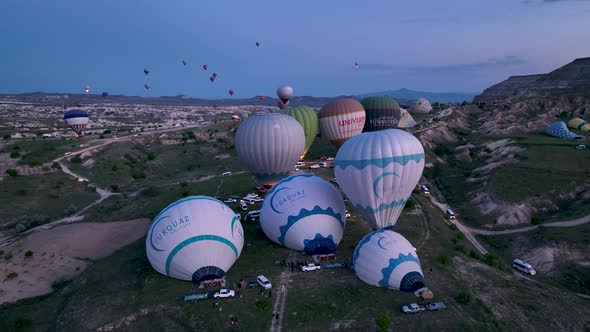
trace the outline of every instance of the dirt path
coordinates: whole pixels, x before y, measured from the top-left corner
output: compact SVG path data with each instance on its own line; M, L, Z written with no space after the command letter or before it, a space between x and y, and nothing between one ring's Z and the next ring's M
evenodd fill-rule
M416 200L417 206L419 210L420 215L422 216L424 228L423 226L423 234L421 239L417 242L416 247L417 251L420 251L428 240L429 240L430 236L430 232L429 225L421 205L420 205L420 201Z
M272 318L270 330L272 332L279 332L282 330L282 326L285 310L285 304L286 302L289 279L292 273L289 268L285 268L283 272L281 272L280 279L280 284L277 289L278 289L277 295L275 302L273 312L279 313L279 319ZM293 261L293 251L289 255L287 262Z

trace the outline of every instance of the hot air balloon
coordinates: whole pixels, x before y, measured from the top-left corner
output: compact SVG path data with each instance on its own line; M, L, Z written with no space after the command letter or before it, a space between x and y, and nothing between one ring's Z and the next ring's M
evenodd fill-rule
M426 286L420 262L415 250L408 240L398 233L391 230L380 229L368 234L359 243L356 247L353 256L353 264L355 273L357 277L366 283L375 286L408 292L413 292Z
M229 92L230 96L233 96L235 92L233 89L231 89L227 92Z
M298 160L305 147L305 138L303 128L293 117L278 113L270 113L268 114L258 114L250 117L238 127L235 138L235 148L240 159L251 172L265 185L272 185L286 177Z
M149 83L145 83L147 84L144 84L144 88L147 90L149 90L151 86Z
M400 108L401 113L401 117L398 124L398 128L411 128L417 125L417 123L407 110Z
M230 117L234 120L240 120L240 117L237 115L233 115Z
M245 120L246 119L249 117L249 113L244 111L239 113L241 114L240 115L241 119Z
M64 120L69 127L79 136L81 136L85 128L89 121L88 115L86 111L78 109L73 109L68 111L64 115Z
M368 132L386 129L397 128L401 117L401 111L398 102L389 97L368 97L361 100L360 102L364 108L366 113L366 119L363 132Z
M261 96L263 95L259 96L258 95L258 99L261 101L264 101L265 100L265 96Z
M354 62L354 67L357 68L359 67L359 63L358 62Z
M146 75L147 75L151 72L147 69L144 69L145 76Z
M215 77L212 76L209 78L210 82L214 82L215 81Z
M208 65L206 64L205 64L202 66L204 70L207 70L208 69Z
M187 62L184 58L182 61L182 64L186 66L187 64Z
M212 75L212 77L217 78L217 76L218 76L216 72L215 71Z
M429 101L424 98L420 98L416 103L414 107L414 112L419 113L428 113L432 112L432 107Z
M84 90L87 94L90 90L90 88L87 84L84 89Z
M285 85L281 86L277 89L277 95L280 100L286 105L293 94L293 88L289 86Z
M364 125L366 116L364 108L356 99L349 98L335 100L322 107L318 115L320 129L322 136L327 138L334 146L339 147L347 140L352 137L361 133Z
M256 46L259 47L260 46L260 42L256 42Z
M335 176L340 187L373 229L379 229L394 226L403 208L417 184L422 174L425 158L423 146L418 139L408 132L398 129L386 129L379 131L363 133L350 139L341 146L335 158L334 165Z
M230 268L240 256L244 241L243 229L239 219L232 209L220 201L207 196L192 196L177 201L164 208L154 220L147 235L146 242L146 254L153 268L160 273L173 278L197 282L224 277Z
M300 174L291 176L279 182L267 194L260 211L260 225L263 231L270 240L297 251L304 251L310 255L317 255L330 254L334 252L343 235L345 226L345 215L346 211L344 202L338 190L326 180L312 174Z
M301 106L297 107L284 109L283 113L288 115L296 119L304 129L305 137L305 148L300 158L303 159L313 142L317 134L318 130L318 117L316 112L312 109L306 106Z

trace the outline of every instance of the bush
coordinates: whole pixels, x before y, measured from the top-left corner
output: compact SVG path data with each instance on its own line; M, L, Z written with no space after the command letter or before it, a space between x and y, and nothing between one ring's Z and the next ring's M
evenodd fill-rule
M541 223L541 221L539 217L535 216L534 216L532 217L531 218L531 224L536 225L542 224Z
M408 200L405 205L404 208L405 209L413 209L415 206L415 204L413 200Z
M379 331L385 331L389 330L391 324L391 320L389 316L385 313L383 313L379 315L379 316L376 320L377 328L378 326Z
M256 300L255 305L258 310L262 311L266 311L270 310L271 306L271 304L269 301L265 300Z
M434 153L438 156L442 156L451 152L446 146L439 144L439 146L438 144L434 150Z
M16 159L14 158L18 158L22 155L17 151L12 152L10 154L10 158Z
M154 186L150 186L146 188L142 193L143 196L152 197L158 196L160 194L160 190L156 187Z
M107 129L108 130L104 130L102 134L105 135L111 134L112 133L111 130Z
M106 137L102 134L100 134L99 137L99 139L103 139Z
M77 205L71 204L65 209L64 210L64 215L67 216L71 215L78 211Z
M6 279L7 280L16 278L18 275L18 273L16 272L11 272L7 274Z
M9 134L7 134L3 136L4 141L5 140L7 140L11 139L11 135Z
M17 194L21 196L25 196L27 195L27 191L24 189L19 189L18 191L17 189Z
M4 255L4 259L7 260L9 260L13 258L13 254L9 252L10 253L7 253Z
M465 305L470 303L471 301L471 295L466 291L461 291L460 294L459 292L455 298L455 299L459 304L463 304Z
M13 321L13 327L17 330L23 329L31 324L29 319L22 318L18 318Z
M26 251L24 255L26 259L27 258L31 258L33 255L33 251L29 250L27 251Z
M70 159L70 161L71 163L78 164L82 162L82 158L78 156L75 156Z
M154 160L155 160L156 157L155 156L153 153L149 153L151 154L148 154L147 159L151 161Z
M438 261L443 265L446 266L450 264L451 262L451 257L449 255L443 254L438 257Z
M11 148L15 151L20 150L20 146L16 145L15 145Z
M505 269L505 265L501 259L501 258L493 254L487 254L483 256L482 261L487 264L493 267L497 268L501 270Z
M111 191L115 191L115 192L119 190L119 186L116 184L111 184L109 187L113 190Z
M58 170L62 169L61 168L61 165L57 162L53 162L51 166L51 168Z
M119 169L117 164L113 164L111 168L112 171L115 172Z
M10 176L14 177L18 175L18 173L16 169L8 169L6 170L6 174L8 174Z

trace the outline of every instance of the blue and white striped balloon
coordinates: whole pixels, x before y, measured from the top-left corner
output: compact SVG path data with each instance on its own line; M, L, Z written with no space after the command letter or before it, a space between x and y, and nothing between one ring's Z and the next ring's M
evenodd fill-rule
M358 244L353 255L353 264L356 275L363 281L370 285L409 292L413 292L425 286L425 283L419 259L413 247L408 240L398 233L390 230L380 229L365 236Z
M270 240L294 250L305 251L310 255L323 254L329 254L334 252L343 235L345 224L345 206L342 197L337 189L327 181L320 177L310 174L301 174L289 177L277 183L266 196L260 214L260 223L263 231Z
M335 175L341 188L354 205L357 210L361 212L365 219L374 230L394 226L413 190L417 184L422 174L425 158L423 146L416 137L405 131L397 129L387 129L379 131L363 133L351 138L342 145L337 154L334 161Z

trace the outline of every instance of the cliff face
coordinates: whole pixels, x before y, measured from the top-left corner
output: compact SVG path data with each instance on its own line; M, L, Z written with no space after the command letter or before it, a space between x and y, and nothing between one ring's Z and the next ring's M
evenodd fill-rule
M474 98L474 102L486 102L505 99L513 97L542 97L566 94L590 93L590 57L577 59L570 63L547 74L543 74L522 76L514 76L483 91L483 93Z

